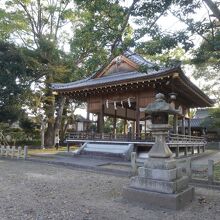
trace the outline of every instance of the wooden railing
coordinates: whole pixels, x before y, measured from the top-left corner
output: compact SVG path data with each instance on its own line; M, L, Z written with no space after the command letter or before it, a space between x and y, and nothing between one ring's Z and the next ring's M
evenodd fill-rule
M122 134L104 133L86 132L71 132L73 133L69 133L67 137L67 140L71 141L72 140L98 140L111 141L115 140L116 141L154 141L154 138L150 135L152 134L140 134L140 136L139 136L136 134L132 134L130 133L126 134Z
M137 134L130 134L132 133L124 134L100 133L90 132L89 132L73 132L69 134L67 138L67 142L82 141L90 140L97 141L112 141L133 142L145 142L149 143L153 144L155 140L152 136L151 134L142 134L138 137ZM173 134L169 134L167 138L167 143L170 148L175 150L176 157L180 157L180 148L184 150L184 154L186 157L189 153L194 154L195 152L199 153L205 151L205 147L207 143L204 137L191 136L187 135Z
M203 153L205 151L205 147L207 143L204 137L193 136L187 135L174 134L170 134L167 139L167 144L168 144L170 148L175 148L176 157L179 157L179 150L180 148L184 148L184 154L186 157L190 149L191 154L194 154L195 152L195 148L199 154L201 149Z

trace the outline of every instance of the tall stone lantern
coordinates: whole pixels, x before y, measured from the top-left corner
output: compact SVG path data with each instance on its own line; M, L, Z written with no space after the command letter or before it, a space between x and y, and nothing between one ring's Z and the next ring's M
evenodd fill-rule
M188 186L188 177L182 175L182 170L176 166L176 160L172 157L172 153L166 142L166 137L171 126L168 123L169 114L178 114L178 111L173 108L170 104L165 101L165 96L159 92L156 96L155 101L147 106L147 107L139 110L150 114L152 118L152 123L151 127L152 133L155 138L155 142L148 154L149 158L145 160L144 166L138 168L138 176L132 177L130 180L130 185L124 189L123 196L128 200L140 202L152 206L173 209L179 209L190 203L193 199L194 195L194 188Z
M172 127L168 124L168 120L169 114L178 114L178 111L172 108L170 104L165 101L165 96L160 93L156 95L156 100L145 108L141 108L140 111L150 114L152 119L152 123L151 128L152 134L155 138L155 143L148 154L150 158L168 158L172 156L172 153L168 146L166 142L166 138L168 135L168 130Z

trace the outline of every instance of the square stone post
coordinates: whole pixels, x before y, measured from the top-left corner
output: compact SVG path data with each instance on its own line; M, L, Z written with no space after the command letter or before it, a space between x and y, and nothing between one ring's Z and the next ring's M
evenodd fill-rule
M208 160L208 181L211 185L214 181L214 161L212 160Z

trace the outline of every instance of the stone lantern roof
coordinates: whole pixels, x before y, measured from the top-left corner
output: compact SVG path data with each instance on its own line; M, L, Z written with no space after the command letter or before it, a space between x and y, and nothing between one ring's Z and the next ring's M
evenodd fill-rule
M166 113L175 115L176 114L180 114L180 112L172 107L170 104L165 101L165 97L164 94L160 93L159 93L155 96L156 100L152 103L148 104L145 108L140 108L141 113L142 112L145 112L150 114L155 113Z

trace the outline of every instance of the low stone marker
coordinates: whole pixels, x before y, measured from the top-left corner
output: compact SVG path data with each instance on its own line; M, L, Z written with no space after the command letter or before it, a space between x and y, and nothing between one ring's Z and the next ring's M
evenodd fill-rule
M131 155L131 166L132 172L131 170L132 174L133 175L137 174L138 169L136 161L137 157L137 153L136 152L132 152Z
M26 159L28 154L28 147L26 146L24 146L24 159Z
M193 200L194 196L194 188L188 186L189 178L182 175L181 168L177 168L177 164L176 160L171 158L172 153L166 143L166 137L168 133L168 129L171 127L168 124L168 113L177 113L164 99L164 94L157 94L155 102L149 104L145 110L148 114L150 113L152 117L152 133L155 138L155 143L151 149L148 154L149 158L145 160L144 167L138 168L138 176L133 177L130 179L130 183L129 187L125 188L123 192L124 198L132 202L136 201L144 204L149 206L167 208L176 210L181 208L187 205Z
M214 161L212 160L208 160L208 181L211 185L214 181Z

